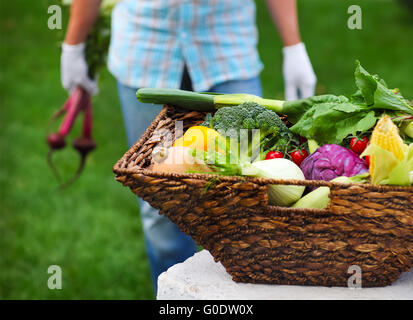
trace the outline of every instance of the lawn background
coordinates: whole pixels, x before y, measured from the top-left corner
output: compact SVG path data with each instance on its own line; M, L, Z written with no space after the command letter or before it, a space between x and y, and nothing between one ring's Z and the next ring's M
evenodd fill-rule
M0 299L153 299L153 295L136 200L132 193L115 181L111 170L113 165L127 149L114 78L105 70L99 80L100 94L94 98L95 112L94 134L98 147L89 158L85 172L77 183L63 192L56 192L56 182L46 165L45 127L49 117L65 101L66 95L60 84L59 71L60 52L56 42L58 33L47 28L47 1L17 0L1 1L0 16L0 251ZM367 70L382 76L390 86L399 87L406 97L413 99L412 73L413 69L412 49L413 29L412 14L395 0L334 1L328 0L298 0L301 31L319 81L317 93L350 93L355 90L352 77L355 59L359 59ZM281 43L270 19L263 0L258 0L259 51L266 68L261 74L265 98L283 98L283 85L281 73ZM363 30L349 30L347 26L347 8L352 4L359 4L363 11ZM63 273L63 290L49 290L47 286L47 268L54 264L61 266ZM77 160L75 152L68 148L55 157L66 176L76 168Z

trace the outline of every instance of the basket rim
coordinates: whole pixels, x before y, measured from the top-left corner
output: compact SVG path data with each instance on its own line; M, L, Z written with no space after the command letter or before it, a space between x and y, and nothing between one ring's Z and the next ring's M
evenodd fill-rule
M164 107L144 133L133 146L129 148L125 154L113 165L113 172L118 175L130 175L137 174L156 178L183 179L209 180L214 179L221 182L229 182L242 183L247 182L254 183L258 185L269 185L273 184L284 185L296 185L312 187L317 187L326 186L332 189L356 187L362 187L370 190L379 191L396 191L413 192L413 186L374 185L373 184L343 183L319 180L270 179L268 178L263 178L239 176L227 176L215 174L185 173L177 173L157 172L136 166L131 168L122 167L132 155L136 153L150 136L160 122L168 112L176 109L168 105L164 105Z

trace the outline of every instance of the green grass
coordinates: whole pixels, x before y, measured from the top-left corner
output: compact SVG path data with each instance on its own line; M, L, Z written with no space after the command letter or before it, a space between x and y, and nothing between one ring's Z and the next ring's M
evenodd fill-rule
M326 92L336 94L351 93L355 91L353 76L355 66L354 62L357 58L367 70L384 78L389 86L400 88L406 98L413 98L412 78L413 62L411 56L412 48L411 41L413 34L413 25L412 12L399 5L399 0L370 0L356 1L342 0L338 1L320 0L300 0L298 5L301 33L318 79L317 93L321 94ZM266 69L261 74L265 96L283 98L283 82L281 74L281 43L271 23L263 0L258 2L258 17L260 35L259 50ZM347 12L347 8L353 4L359 4L362 10L362 30L351 30L347 28L347 20L350 16Z
M89 159L84 173L75 185L63 192L58 192L56 182L46 164L45 128L49 117L63 102L66 96L59 79L59 50L56 44L57 32L47 29L47 12L44 1L2 1L0 13L0 31L1 37L0 62L0 298L7 299L152 299L153 295L136 200L132 193L114 180L112 165L126 152L126 142L114 79L106 71L100 78L100 94L94 98L95 112L95 136L98 146ZM406 97L412 99L411 74L413 63L411 56L411 40L413 36L412 16L395 1L359 1L363 10L363 31L352 31L347 28L347 7L357 1L312 0L299 2L302 35L319 80L317 92L348 93L354 91L353 76L354 60L359 58L367 70L382 76L390 86L400 88ZM264 5L259 1L258 9L260 38L259 51L265 66L262 76L265 97L283 98L283 86L281 74L281 44ZM63 290L49 290L47 286L47 268L54 263L61 266L63 274ZM55 156L66 177L76 168L77 160L75 152L69 148Z
M35 299L53 298L60 299L131 299L154 298L145 251L136 199L131 192L115 181L112 166L127 149L126 141L114 79L107 72L102 75L100 83L101 94L94 99L95 113L94 131L98 148L90 156L85 171L77 183L63 192L56 191L57 184L46 164L45 128L50 116L64 101L67 93L61 88L59 76L59 51L56 45L57 34L47 28L47 12L41 2L19 1L2 3L0 25L3 45L1 50L0 86L1 90L0 139L1 152L0 183L1 204L0 223L0 298ZM55 159L66 178L76 169L78 157L71 147L57 154ZM47 286L47 268L53 264L61 265L63 277L63 290L49 290ZM77 127L71 139L77 136L80 128Z

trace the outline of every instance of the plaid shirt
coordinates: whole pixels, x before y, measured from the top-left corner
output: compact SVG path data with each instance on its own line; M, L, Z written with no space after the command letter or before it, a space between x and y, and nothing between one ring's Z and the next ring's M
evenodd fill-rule
M263 67L257 52L257 31L255 23L255 5L253 0L122 0L114 9L112 17L112 39L109 52L108 66L110 71L122 84L135 88L147 87L168 88L176 88L180 86L184 63L186 63L195 91L206 91L216 84L231 80L249 79L258 75Z

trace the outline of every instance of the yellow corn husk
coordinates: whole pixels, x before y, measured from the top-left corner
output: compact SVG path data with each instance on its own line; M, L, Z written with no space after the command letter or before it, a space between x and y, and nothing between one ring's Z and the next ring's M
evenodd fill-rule
M406 146L403 141L399 134L399 131L397 127L393 122L389 116L385 115L378 121L372 133L370 143L374 144L392 153L400 161L404 158L405 154L405 150ZM370 165L369 169L371 177L373 175L375 163L375 157L373 154L370 158Z

